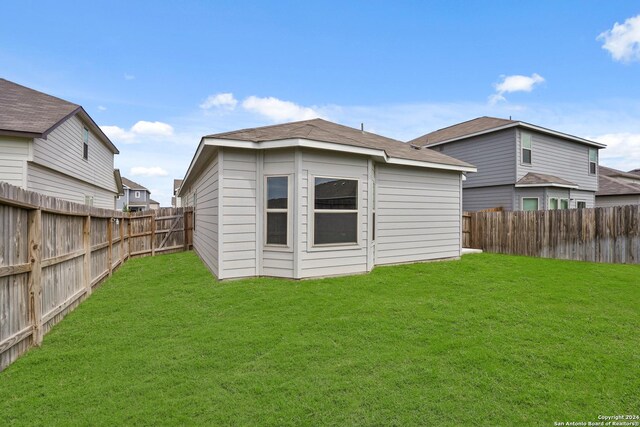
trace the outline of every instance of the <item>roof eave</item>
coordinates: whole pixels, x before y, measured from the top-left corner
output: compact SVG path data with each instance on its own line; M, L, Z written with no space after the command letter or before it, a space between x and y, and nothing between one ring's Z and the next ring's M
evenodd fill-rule
M578 189L579 187L578 185L574 185L555 183L540 183L538 184L515 184L515 187L519 188L538 187L554 187L563 188L574 189Z

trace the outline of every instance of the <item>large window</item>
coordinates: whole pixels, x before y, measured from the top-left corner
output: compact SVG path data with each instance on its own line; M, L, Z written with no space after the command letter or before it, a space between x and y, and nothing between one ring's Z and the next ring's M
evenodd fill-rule
M589 173L592 175L596 175L597 171L598 155L597 149L593 148L589 148Z
M522 155L522 164L532 164L532 141L531 134L525 133L521 133Z
M88 160L89 150L89 130L85 127L83 127L83 159Z
M349 179L315 177L314 184L314 245L342 244L357 244L358 240L358 180Z
M526 197L522 198L522 207L524 211L531 211L538 210L538 206L539 202L538 198L529 198Z
M569 209L569 200L567 199L561 199L560 202L560 209Z
M586 202L584 201L577 201L577 208L580 209L585 209L586 207Z
M271 245L279 245L286 246L288 243L288 176L272 176L266 178L266 194L267 198L266 203L266 244Z
M549 209L552 210L558 209L558 199L556 198L550 198L549 201Z

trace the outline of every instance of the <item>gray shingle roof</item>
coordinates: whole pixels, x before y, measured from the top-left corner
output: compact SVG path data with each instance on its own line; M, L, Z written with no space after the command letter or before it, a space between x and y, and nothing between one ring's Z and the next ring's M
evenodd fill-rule
M313 119L304 121L294 122L209 135L205 138L224 139L257 142L273 141L294 138L302 138L317 141L334 143L357 147L380 150L384 150L388 156L393 158L413 160L455 166L474 167L470 164L427 148L416 149L407 143L331 122L321 119Z
M626 172L619 170L600 165L599 164L598 169L599 176L620 177L624 177L632 179L636 179L640 180L640 176L638 176L640 172L637 174L632 171L630 172Z
M80 106L50 95L45 94L0 78L0 130L7 131L43 135L63 120L79 110Z
M640 194L640 184L634 184L630 182L626 182L620 179L614 177L603 175L599 175L599 188L596 194L597 196L612 195Z
M422 136L409 142L417 145L429 145L465 136L511 124L517 124L517 121L510 120L484 116L440 129Z
M518 181L517 181L516 185L551 185L553 184L567 186L578 186L574 183L569 181L552 175L536 173L527 173L527 174Z
M124 177L122 177L122 183L130 189L134 189L138 190L139 189L148 191L148 189L140 184L129 179Z
M31 138L45 138L54 129L68 118L74 115L78 114L93 131L109 148L113 153L118 154L118 150L105 134L81 106L64 100L29 88L4 79L0 78L0 134L22 135Z

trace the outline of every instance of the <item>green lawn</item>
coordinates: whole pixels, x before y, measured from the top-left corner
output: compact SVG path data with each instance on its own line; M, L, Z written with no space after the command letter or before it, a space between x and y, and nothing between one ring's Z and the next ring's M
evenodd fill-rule
M604 265L485 254L464 256L461 261L378 268L369 275L302 281L256 279L216 283L193 252L130 261L45 338L43 346L30 352L0 374L0 425L193 425L553 425L554 421L597 421L597 416L640 413L640 266Z

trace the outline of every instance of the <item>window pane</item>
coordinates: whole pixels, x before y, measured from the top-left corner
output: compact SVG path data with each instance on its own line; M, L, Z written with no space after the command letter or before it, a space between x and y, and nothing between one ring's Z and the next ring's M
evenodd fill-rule
M314 243L319 244L348 243L357 243L357 219L358 213L315 213L314 236L315 236Z
M523 210L527 211L538 210L538 199L536 198L524 198L523 201Z
M89 132L87 128L84 128L83 131L83 139L84 143L88 143L89 137Z
M589 160L593 162L597 162L597 150L592 148L590 148L589 151Z
M558 199L554 198L551 198L549 202L549 209L558 209Z
M354 180L327 178L315 178L315 209L328 209L357 210L357 205L358 181Z
M525 148L530 149L531 147L531 135L529 134L523 133L522 136L522 147Z
M577 203L577 207L578 209L582 209L586 208L586 202L582 201L578 201Z
M531 150L527 149L524 149L523 152L523 163L530 164L531 164Z
M561 199L560 204L561 209L569 209L569 203L567 199Z
M283 212L267 212L267 233L266 244L272 244L287 245L287 213Z
M596 163L592 162L590 162L590 174L596 174Z
M288 177L267 177L267 209L287 209L288 203Z

